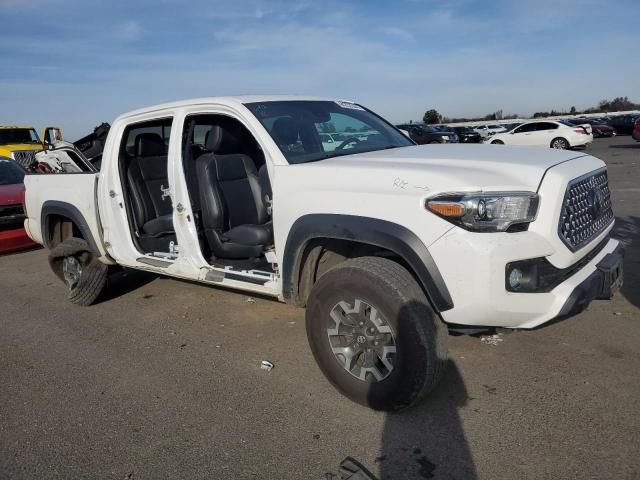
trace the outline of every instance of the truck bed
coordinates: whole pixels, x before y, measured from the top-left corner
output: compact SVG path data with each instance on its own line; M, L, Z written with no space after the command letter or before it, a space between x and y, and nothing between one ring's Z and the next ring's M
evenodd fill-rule
M89 172L85 173L53 174L33 174L25 176L24 182L26 191L25 196L26 215L25 228L29 236L36 242L50 248L53 233L49 231L50 222L57 216L67 217L76 224L81 224L82 228L88 231L91 235L93 246L103 256L106 252L102 243L96 200L98 173Z

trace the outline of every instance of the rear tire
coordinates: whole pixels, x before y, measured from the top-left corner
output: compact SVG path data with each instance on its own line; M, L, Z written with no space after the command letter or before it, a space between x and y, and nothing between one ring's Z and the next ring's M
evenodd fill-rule
M554 138L551 142L550 147L556 149L567 149L571 148L569 143L566 139L561 137L556 137L558 138Z
M76 305L87 306L93 304L105 287L107 282L108 270L107 266L94 257L86 241L80 238L72 237L65 240L51 250L49 257L49 262L53 272L68 286L68 299Z
M407 269L388 259L375 257L361 257L343 262L322 275L312 289L307 303L306 318L307 335L311 349L320 368L328 380L344 395L355 402L377 410L396 411L412 406L435 388L442 376L447 362L448 329L431 307L424 293Z
M438 144L442 143L442 142L434 140L435 141L431 141L427 143L429 144Z
M491 144L496 145L504 145L504 142L501 140L493 140L491 143Z

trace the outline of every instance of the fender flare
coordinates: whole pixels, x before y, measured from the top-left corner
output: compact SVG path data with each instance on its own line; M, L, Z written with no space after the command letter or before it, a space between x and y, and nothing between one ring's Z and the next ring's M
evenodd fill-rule
M73 205L65 202L51 200L47 200L43 205L41 212L41 229L43 237L43 243L46 248L52 249L49 217L52 215L58 215L69 218L79 229L84 239L89 246L91 252L97 257L102 256L93 237L89 226L79 209Z
M306 247L311 240L324 238L333 239L350 240L387 249L401 257L413 271L426 293L434 308L439 312L453 308L453 302L445 283L431 255L422 241L412 232L405 227L388 221L366 217L335 214L309 214L301 217L295 221L290 230L286 241L282 268L283 296L287 302L292 302L297 298L302 258Z

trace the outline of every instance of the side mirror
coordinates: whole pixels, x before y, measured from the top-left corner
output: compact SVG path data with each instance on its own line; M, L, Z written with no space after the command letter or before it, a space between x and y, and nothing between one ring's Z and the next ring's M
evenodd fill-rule
M63 141L62 130L58 127L45 127L43 131L43 135L42 135L44 143L50 145L54 145L59 142Z

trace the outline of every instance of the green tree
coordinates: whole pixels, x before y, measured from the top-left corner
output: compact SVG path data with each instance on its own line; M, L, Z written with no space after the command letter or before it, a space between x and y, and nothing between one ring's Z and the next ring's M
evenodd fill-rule
M423 122L427 124L437 124L441 123L442 117L438 112L438 111L434 109L431 109L426 111L423 117Z
M336 131L335 125L331 122L325 122L327 123L322 123L320 128L322 133L335 133Z
M575 115L577 113L576 108L575 106L571 106L570 110L570 114Z

